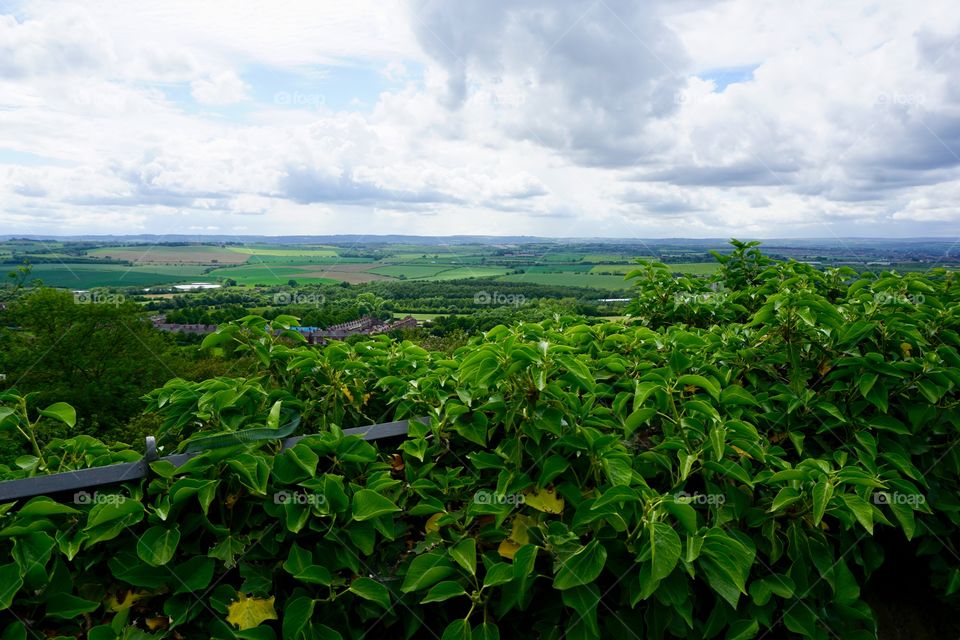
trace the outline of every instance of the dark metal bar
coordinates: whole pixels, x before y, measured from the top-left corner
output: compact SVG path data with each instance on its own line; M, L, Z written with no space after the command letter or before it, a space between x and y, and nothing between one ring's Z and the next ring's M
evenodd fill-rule
M23 498L72 491L76 491L143 478L149 474L149 462L164 460L178 467L199 453L183 453L157 458L155 442L153 436L147 436L147 455L142 460L41 476L11 480L0 482L0 503ZM375 440L393 437L405 436L408 432L408 420L397 421L347 429L343 433L349 436L358 436L365 440ZM282 444L282 449L290 448L307 436L298 436L285 439ZM422 417L414 419L425 422L429 419Z
M147 464L142 460L136 462L124 463L60 473L0 482L0 503L20 498L96 487L144 477L147 473Z

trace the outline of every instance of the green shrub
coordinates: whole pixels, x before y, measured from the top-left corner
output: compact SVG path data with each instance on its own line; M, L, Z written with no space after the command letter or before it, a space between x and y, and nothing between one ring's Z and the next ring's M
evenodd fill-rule
M465 638L750 637L876 638L875 614L860 596L891 550L913 555L949 607L957 605L958 441L957 386L960 382L957 290L951 274L863 277L816 273L804 265L776 263L732 272L745 281L729 292L737 307L722 311L743 318L714 324L696 311L696 321L675 325L666 306L634 323L581 324L575 317L497 327L448 356L384 338L314 348L273 332L294 319L246 318L205 339L206 347L257 358L255 371L205 382L174 381L149 396L150 412L162 419L162 433L183 448L212 437L240 444L206 452L179 468L156 461L151 478L69 503L41 497L0 508L0 545L10 561L0 566L0 608L12 637L23 637L23 625L40 634L92 637L347 638L371 636ZM425 415L402 443L375 445L342 435L341 427ZM274 440L255 440L263 431L281 432L295 414L301 433L322 432L281 453ZM676 314L705 300L679 297Z

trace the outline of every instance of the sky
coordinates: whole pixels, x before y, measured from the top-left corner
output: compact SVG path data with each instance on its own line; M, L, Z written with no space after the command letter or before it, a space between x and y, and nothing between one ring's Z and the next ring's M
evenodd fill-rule
M960 237L960 9L954 0L772 2L768 0L383 0L251 2L0 0L0 234L162 234L275 235L308 234L531 235L557 237Z

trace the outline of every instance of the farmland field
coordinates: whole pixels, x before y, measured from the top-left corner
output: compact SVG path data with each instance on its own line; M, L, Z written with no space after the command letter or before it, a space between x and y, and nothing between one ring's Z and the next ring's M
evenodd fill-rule
M293 279L308 281L315 283L333 283L337 281L327 276L303 277L304 273L317 268L317 265L264 265L245 265L221 268L210 273L208 277L221 278L230 278L236 280L239 284L250 285L269 285L284 284Z
M544 273L567 272L587 272L591 271L591 265L587 264L575 264L571 265L565 264L547 265L537 264L532 266L523 267L527 273Z
M334 257L338 255L337 250L330 248L266 248L254 246L245 246L241 247L228 247L227 250L243 254L261 256L294 257Z
M286 255L252 254L245 264L251 265L260 264L329 264L356 263L367 263L372 262L369 258L364 258L348 257L321 255Z
M81 289L102 286L116 287L131 286L151 286L184 282L202 278L204 269L196 266L138 266L130 267L121 265L71 264L38 264L31 267L31 279L38 279L48 286Z
M630 287L620 275L601 275L589 273L524 273L503 276L500 280L512 282L522 282L560 286L586 287L610 290L624 290Z
M370 270L373 273L391 277L403 277L411 279L427 278L451 269L451 265L413 265L403 264L377 267Z
M210 245L194 245L178 246L156 245L144 245L140 246L110 247L95 249L87 253L90 257L111 258L117 260L128 260L136 264L150 264L154 263L173 264L189 263L194 264L240 264L246 261L250 255L228 249Z
M472 278L485 278L503 275L509 270L505 268L482 266L465 266L447 270L427 279L436 281Z

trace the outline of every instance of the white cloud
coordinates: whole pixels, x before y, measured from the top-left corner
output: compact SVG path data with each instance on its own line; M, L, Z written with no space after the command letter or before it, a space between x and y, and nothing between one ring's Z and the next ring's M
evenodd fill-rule
M227 70L206 78L197 79L191 82L191 95L200 103L210 105L227 105L247 100L249 96L250 86L238 77L235 72Z
M960 192L960 17L947 0L911 5L863 1L787 5L748 0L717 2L518 0L304 2L226 3L23 0L13 15L0 15L0 227L19 232L162 232L185 227L247 233L520 233L561 236L794 235L956 235L960 214L952 206ZM324 99L278 102L278 92Z

